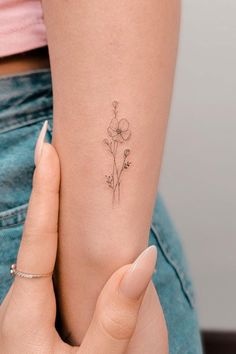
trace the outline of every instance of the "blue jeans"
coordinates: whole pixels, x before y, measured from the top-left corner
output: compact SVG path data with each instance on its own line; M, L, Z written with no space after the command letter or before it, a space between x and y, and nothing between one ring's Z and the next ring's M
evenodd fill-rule
M6 77L0 77L0 301L2 301L8 290L12 281L9 271L9 266L15 262L17 253L21 238L23 225L25 220L28 203L32 187L32 176L34 169L34 147L44 119L49 121L49 127L46 138L51 142L53 125L51 78L49 69L45 69ZM157 271L154 275L153 279L159 295L168 327L170 354L202 354L198 324L196 315L192 285L188 272L181 244L160 195L158 195L150 229L150 244L156 245L158 249Z

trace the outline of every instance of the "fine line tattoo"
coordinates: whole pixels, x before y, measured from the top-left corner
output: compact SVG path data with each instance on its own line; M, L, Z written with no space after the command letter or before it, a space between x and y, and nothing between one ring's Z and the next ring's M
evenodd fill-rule
M112 157L112 170L110 174L105 176L107 185L112 191L112 202L113 206L116 202L120 203L120 192L121 178L124 171L128 169L131 164L131 162L127 159L130 154L130 149L125 148L122 152L121 149L121 145L129 140L131 136L131 132L129 128L129 124L128 120L124 118L118 120L118 111L119 101L112 101L113 117L107 129L107 133L110 139L104 139L103 141Z

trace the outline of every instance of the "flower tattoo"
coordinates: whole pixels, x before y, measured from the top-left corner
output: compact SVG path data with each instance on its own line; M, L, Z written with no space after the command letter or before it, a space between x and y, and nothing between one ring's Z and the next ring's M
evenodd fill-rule
M129 139L131 133L129 129L129 124L127 120L126 119L122 119L119 121L115 118L113 118L107 130L108 134L114 141L122 143L123 142Z
M131 164L127 159L130 154L130 149L125 148L123 155L119 146L129 140L131 136L131 132L129 128L129 123L127 119L118 119L118 107L119 103L115 100L112 104L113 110L113 117L107 129L107 133L110 139L104 139L104 143L107 147L109 152L112 156L112 170L111 174L105 176L107 185L112 191L112 202L113 206L116 202L120 202L120 192L121 178L124 171L128 169ZM118 164L118 158L121 161Z

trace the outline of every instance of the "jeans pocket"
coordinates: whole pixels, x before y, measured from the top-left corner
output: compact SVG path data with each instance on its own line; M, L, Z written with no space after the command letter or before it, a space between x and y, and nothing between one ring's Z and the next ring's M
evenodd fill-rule
M39 120L36 116L34 121L30 116L29 122L23 115L22 119L17 119L18 125L17 130L13 121L12 123L12 128L7 131L0 134L0 162L1 166L0 171L0 213L1 213L14 208L19 207L27 203L32 189L32 178L34 170L34 150L37 139L43 123L46 118L50 121L52 117L43 117ZM51 135L48 130L47 139L51 141Z

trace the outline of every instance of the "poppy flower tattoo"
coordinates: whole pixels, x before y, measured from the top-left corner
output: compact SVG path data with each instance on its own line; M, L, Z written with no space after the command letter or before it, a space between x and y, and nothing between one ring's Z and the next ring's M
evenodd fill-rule
M113 110L113 117L107 129L107 133L110 139L104 139L104 143L107 147L109 152L112 156L112 171L109 175L105 175L107 185L112 191L112 202L113 206L116 202L120 202L120 192L121 178L124 171L128 169L131 164L127 159L130 154L130 149L125 148L123 155L119 146L129 140L131 136L131 132L129 128L129 124L128 120L123 118L119 120L118 117L118 107L119 103L115 100L112 104ZM118 163L118 159L120 156L120 163Z

